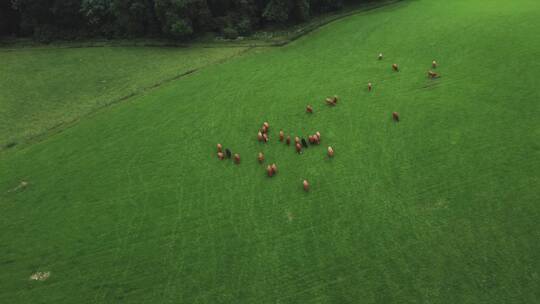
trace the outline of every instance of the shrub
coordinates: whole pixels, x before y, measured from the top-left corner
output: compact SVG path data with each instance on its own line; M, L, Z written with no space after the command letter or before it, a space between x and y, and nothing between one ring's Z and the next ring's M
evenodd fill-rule
M226 39L230 39L232 40L238 38L239 34L237 30L231 27L228 27L223 29L223 35Z

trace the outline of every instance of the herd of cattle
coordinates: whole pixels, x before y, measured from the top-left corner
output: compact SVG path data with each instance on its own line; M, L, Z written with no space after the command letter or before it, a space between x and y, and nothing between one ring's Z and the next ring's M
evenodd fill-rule
M312 145L320 145L321 139L321 135L319 130L312 135L309 135L307 142L305 138L294 137L295 149L298 154L302 153L305 148L308 148L308 142ZM217 155L218 159L223 160L226 158L230 159L232 158L235 164L240 164L240 156L237 152L233 155L229 149L223 149L222 145L218 143L217 146ZM264 122L258 132L257 137L258 141L265 143L269 142L269 134L270 126L268 122ZM273 177L278 171L276 163L267 164L266 171L268 177ZM291 136L289 135L285 136L283 130L280 130L279 135L279 141L282 142L289 146L291 145ZM326 104L332 107L337 105L339 98L338 96L334 96L325 99ZM428 74L429 79L434 79L439 78L439 74L429 69ZM327 155L330 159L334 157L334 150L331 146L327 146ZM264 164L265 157L263 152L259 152L257 159L260 164ZM304 179L302 183L303 188L305 191L309 191L310 185L308 181ZM400 116L398 112L393 112L392 117L393 121L398 122L400 121ZM313 113L313 105L306 105L306 113L311 114ZM399 66L393 63L392 68L395 72L399 72ZM370 82L368 84L368 91L371 92L374 85ZM436 61L432 61L432 68L436 69L438 65ZM383 59L383 54L381 53L378 57L379 61Z

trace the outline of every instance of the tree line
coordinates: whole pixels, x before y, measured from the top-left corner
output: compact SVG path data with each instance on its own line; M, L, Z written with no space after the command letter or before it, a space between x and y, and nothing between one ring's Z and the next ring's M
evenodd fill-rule
M115 38L160 37L187 40L206 32L216 32L230 39L251 34L255 30L274 24L287 25L305 21L315 15L340 9L348 3L358 3L377 0L0 0L0 36L32 37L43 42L59 39L71 39L96 37Z

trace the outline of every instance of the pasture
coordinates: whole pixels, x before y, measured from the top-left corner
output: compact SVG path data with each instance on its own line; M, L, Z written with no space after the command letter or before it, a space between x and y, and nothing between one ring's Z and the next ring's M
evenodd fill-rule
M502 1L461 0L445 1L410 0L338 20L284 47L252 50L220 64L211 64L192 74L81 119L77 124L26 148L0 151L0 303L536 303L540 301L540 122L540 61L540 2L531 0ZM323 141L300 154L277 140L281 128L286 134L306 136L320 130ZM216 159L217 142L243 156L240 165ZM138 72L115 84L121 91L123 86L139 87L146 79L146 73ZM265 164L276 163L280 172L271 179L257 159L258 152L265 152ZM264 120L270 123L270 142L257 142L257 132ZM23 135L25 127L16 127L22 110L3 131ZM39 89L28 88L35 94L60 94L55 86L45 84ZM437 60L440 79L427 79L433 59ZM335 107L326 106L324 99L335 94L341 98ZM328 144L336 150L333 159L325 157ZM169 69L169 56L161 53L163 68ZM3 85L20 77L7 72ZM44 78L29 73L28 78L39 84ZM310 192L302 190L303 179L310 180ZM392 122L393 111L400 112L400 123ZM306 114L306 104L313 104L313 115ZM399 63L400 72L393 72L391 64ZM68 98L76 87L61 93ZM107 52L136 52L113 48Z
M0 148L10 144L21 144L34 137L50 133L51 129L62 129L78 119L112 103L120 101L130 96L143 93L148 89L186 73L241 53L246 48L162 48L102 47L80 48L45 48L0 49L0 118Z

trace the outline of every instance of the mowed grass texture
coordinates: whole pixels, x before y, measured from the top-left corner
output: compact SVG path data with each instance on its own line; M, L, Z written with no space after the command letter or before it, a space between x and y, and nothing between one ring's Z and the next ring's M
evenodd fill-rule
M255 51L166 85L131 102L114 106L41 143L0 155L0 231L0 303L498 303L539 303L540 146L538 65L540 21L540 1L420 0L406 2L337 21L283 48ZM322 146L308 148L302 156L277 141L277 131L305 135L318 131L322 133ZM216 159L215 146L219 142L243 156L241 165ZM279 174L270 180L256 160L259 150L279 166ZM257 130L265 120L271 124L271 142L265 145L256 141ZM440 80L429 81L426 74L435 58L439 63ZM333 93L341 96L338 106L329 109L322 100ZM46 281L31 281L28 277L37 272L50 273ZM326 160L326 145L335 147L335 159ZM311 192L302 191L302 179L310 180ZM392 123L391 112L401 113L401 123ZM307 116L304 106L313 103L315 114ZM27 187L13 191L22 180L29 181ZM399 63L401 72L393 72L390 64ZM375 86L370 94L365 87L369 81ZM385 54L385 60L377 61L379 51Z
M36 135L40 135L57 126L71 122L99 108L118 101L125 96L139 93L152 86L190 71L228 58L242 52L246 48L187 48L97 47L95 48L68 48L60 49L52 48L0 49L0 143L0 147L15 143L20 143Z

